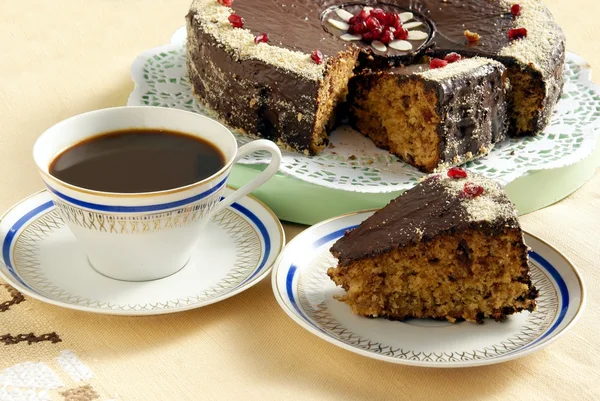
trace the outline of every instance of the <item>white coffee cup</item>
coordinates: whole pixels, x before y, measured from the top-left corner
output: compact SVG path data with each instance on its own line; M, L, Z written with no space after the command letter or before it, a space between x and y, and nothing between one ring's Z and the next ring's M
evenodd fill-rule
M34 160L60 214L87 254L90 263L99 273L112 278L130 281L143 281L163 278L180 270L187 262L201 231L215 214L262 185L276 173L280 165L281 155L279 148L269 140L256 140L238 148L235 138L228 129L214 120L195 113L174 109L155 107L120 107L93 111L72 117L51 127L38 138L33 149ZM54 159L65 150L89 138L105 133L130 128L163 129L182 132L201 138L215 145L225 157L225 165L215 174L199 182L179 188L147 193L111 193L80 188L51 176L49 169ZM221 197L233 165L245 155L262 150L269 151L272 157L270 164L259 176L222 200Z

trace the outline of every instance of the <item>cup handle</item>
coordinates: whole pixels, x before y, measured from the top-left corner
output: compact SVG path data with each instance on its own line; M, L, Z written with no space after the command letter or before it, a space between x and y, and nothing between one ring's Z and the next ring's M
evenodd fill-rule
M262 185L276 174L281 164L281 151L271 140L259 139L251 142L239 148L236 156L233 162L234 164L246 155L262 150L268 151L271 155L271 161L264 171L260 173L257 177L223 199L216 206L213 211L212 215L215 215L236 201L247 195Z

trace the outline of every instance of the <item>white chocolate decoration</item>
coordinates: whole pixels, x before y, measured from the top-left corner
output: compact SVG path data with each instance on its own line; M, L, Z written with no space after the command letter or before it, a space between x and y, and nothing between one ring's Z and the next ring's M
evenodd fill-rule
M424 32L420 31L409 31L408 34L408 40L423 40L428 38L428 34Z
M341 8L336 10L337 15L343 20L347 22L351 19L354 15L349 12Z
M332 19L330 19L329 18L328 23L334 27L339 29L343 31L348 31L350 27L346 22L336 20Z
M362 39L362 37L363 36L350 34L348 33L349 34L344 34L340 36L341 39L345 41L357 41Z
M371 43L371 46L376 50L382 52L386 52L387 50L387 49L386 45L381 42L376 40Z
M408 51L412 50L413 47L411 43L407 41L403 40L395 40L391 42L387 45L391 48L402 51Z
M399 14L402 24L403 23L410 20L414 18L414 17L413 13L409 12L405 12Z
M403 27L408 30L414 28L418 27L422 25L423 25L423 23L419 21L413 21L415 22L410 22L403 24Z

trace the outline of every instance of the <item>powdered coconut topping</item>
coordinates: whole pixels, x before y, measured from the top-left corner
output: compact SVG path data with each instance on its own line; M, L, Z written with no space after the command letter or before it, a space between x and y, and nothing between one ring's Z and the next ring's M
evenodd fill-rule
M459 176L453 178L449 177L448 172L444 172L438 175L440 184L444 186L446 192L451 196L459 198L466 212L466 217L468 221L475 222L485 221L492 222L498 219L508 219L517 217L514 207L498 183L479 175L460 169L465 172L466 177Z
M311 55L271 45L267 43L255 43L255 35L249 30L242 28L234 28L227 18L235 11L230 8L222 5L215 0L194 0L190 9L196 12L196 19L205 31L211 35L235 57L239 60L248 59L256 59L294 73L308 80L315 81L322 79L325 71L326 63L318 64L312 60Z
M447 64L444 68L434 68L421 72L415 73L426 79L438 81L446 80L457 77L466 76L472 77L477 68L487 65L494 66L503 70L504 70L504 66L499 62L487 58L479 57L471 57L473 58L468 58L452 63Z

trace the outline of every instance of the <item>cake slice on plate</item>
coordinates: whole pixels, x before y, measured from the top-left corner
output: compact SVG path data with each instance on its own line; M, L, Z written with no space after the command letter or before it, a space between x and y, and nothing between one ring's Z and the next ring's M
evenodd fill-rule
M489 317L499 321L505 320L508 315L525 310L535 310L538 292L532 284L529 273L528 252L514 207L498 183L456 167L442 173L431 176L397 198L366 220L357 228L348 232L332 246L331 252L339 261L338 266L330 268L327 273L334 282L347 291L337 299L349 305L354 313L370 317L383 317L395 320L414 318L445 319L449 321L464 320L480 322Z

